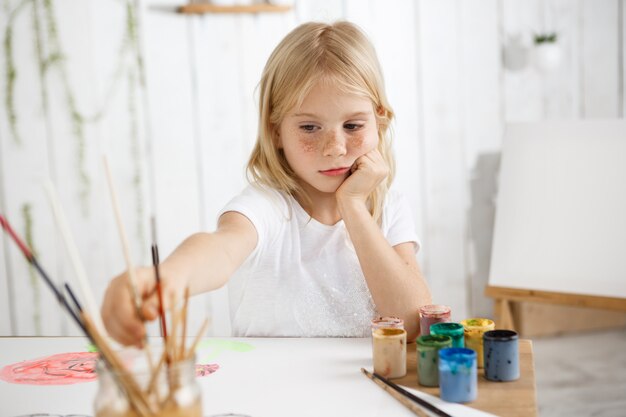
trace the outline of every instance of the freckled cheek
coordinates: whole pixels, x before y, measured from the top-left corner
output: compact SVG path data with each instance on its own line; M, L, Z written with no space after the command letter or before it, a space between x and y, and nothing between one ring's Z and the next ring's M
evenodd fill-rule
M350 138L349 141L350 146L355 149L359 149L363 147L365 141L365 137L362 135L355 135Z
M348 141L351 153L359 153L361 154L366 153L372 150L376 147L378 140L377 135L370 135L363 134L359 135L354 135L350 137Z
M314 140L308 139L303 139L305 140L300 140L299 143L300 148L303 153L312 153L317 151L317 148L318 142Z

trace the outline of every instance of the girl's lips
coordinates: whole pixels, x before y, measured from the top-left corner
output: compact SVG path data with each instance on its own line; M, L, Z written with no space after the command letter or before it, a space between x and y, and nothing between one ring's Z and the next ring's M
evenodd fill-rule
M345 168L328 169L330 170L319 171L321 174L329 176L338 176L343 175L349 171L351 167L343 167Z

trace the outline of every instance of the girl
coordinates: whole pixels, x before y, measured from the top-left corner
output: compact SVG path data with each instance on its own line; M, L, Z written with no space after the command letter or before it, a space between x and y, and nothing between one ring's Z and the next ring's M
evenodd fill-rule
M160 266L165 301L173 294L181 295L186 287L194 294L216 289L228 283L233 336L349 336L364 337L370 335L370 320L378 315L392 315L404 319L409 341L418 336L418 307L431 303L430 293L415 258L419 246L409 208L405 200L389 189L394 172L388 129L394 114L386 98L380 67L373 46L356 26L346 21L333 24L307 23L296 28L283 39L268 59L260 83L260 114L257 140L248 164L249 186L226 205L220 213L217 230L212 233L197 233L186 239ZM103 320L111 335L123 344L140 344L145 334L143 323L136 315L127 286L128 275L124 273L110 282L102 307ZM147 320L158 318L153 267L137 269L138 288L144 299L142 313Z

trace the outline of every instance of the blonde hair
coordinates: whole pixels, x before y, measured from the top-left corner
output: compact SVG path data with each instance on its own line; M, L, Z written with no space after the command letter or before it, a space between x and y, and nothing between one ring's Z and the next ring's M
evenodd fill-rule
M308 198L296 180L296 175L289 166L282 150L278 148L277 129L288 111L302 104L310 90L320 81L330 81L345 93L354 94L370 99L376 114L379 140L377 147L389 167L389 175L369 196L369 210L375 220L380 221L385 197L395 175L395 164L390 145L391 137L390 124L393 118L393 112L387 100L382 73L374 47L363 32L354 24L347 22L338 22L333 24L317 23L305 23L292 30L273 51L265 66L260 83L258 137L247 166L248 180L286 192L293 196Z

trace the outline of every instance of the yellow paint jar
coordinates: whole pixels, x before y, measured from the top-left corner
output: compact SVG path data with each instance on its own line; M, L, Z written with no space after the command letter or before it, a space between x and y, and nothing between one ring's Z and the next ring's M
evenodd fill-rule
M374 372L386 378L399 378L406 375L406 338L407 334L404 329L392 328L381 328L373 331L373 362Z
M477 368L484 368L483 347L483 335L486 331L495 330L495 324L493 320L484 318L472 318L460 321L464 328L464 335L465 347L476 351L477 357Z

